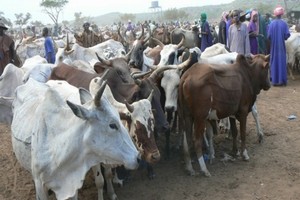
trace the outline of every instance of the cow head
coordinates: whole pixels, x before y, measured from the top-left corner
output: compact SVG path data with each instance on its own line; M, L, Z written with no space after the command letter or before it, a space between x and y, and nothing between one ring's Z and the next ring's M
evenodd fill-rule
M154 117L152 112L151 103L153 96L153 91L147 99L142 99L131 104L125 102L125 104L117 102L114 98L111 91L108 85L105 90L105 94L109 100L118 110L120 115L127 117L123 117L128 123L129 129L129 133L137 148L141 154L143 160L145 160L150 163L154 163L160 161L160 154L155 141L154 136ZM94 78L90 83L90 90L93 95L100 87L102 83L103 79L105 75L104 74L101 78L99 77Z
M178 49L181 48L184 43L185 39L184 35L183 37L182 35L182 39L180 43L178 44L172 44L164 45L163 48L160 53L161 57L160 61L158 65L164 65L177 64L177 59Z
M164 104L166 112L170 112L177 111L178 88L180 80L180 77L183 69L187 67L190 63L192 56L191 52L189 58L189 59L177 66L178 65L172 65L176 68L174 69L168 70L163 73L163 76L161 80L161 86L164 90L166 96L165 105Z
M140 37L134 41L132 47L130 56L129 65L133 66L141 70L142 69L143 61L144 63L143 57L143 53L147 46L146 44L149 39L150 35L147 38L143 39L142 38L144 34L144 29L142 25L142 33Z
M251 66L252 65L254 69L254 75L258 77L257 84L259 84L259 88L264 90L268 90L271 87L269 75L269 69L270 55L265 55L259 54L254 56L253 55L252 62Z

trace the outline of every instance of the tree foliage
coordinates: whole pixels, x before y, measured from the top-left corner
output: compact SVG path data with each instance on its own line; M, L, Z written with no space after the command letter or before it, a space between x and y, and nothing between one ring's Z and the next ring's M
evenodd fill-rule
M164 19L168 21L181 20L187 19L189 15L183 10L179 10L175 8L171 9L169 9L165 11L164 12Z
M21 13L17 14L17 13L15 15L16 19L15 22L14 20L15 24L20 26L25 25L28 23L31 18L32 17L30 13L25 13L27 14Z
M0 11L0 20L5 24L11 27L12 27L13 24L12 24L11 20L6 18L2 15L4 15L4 12Z
M135 21L136 15L132 14L124 13L126 14L120 15L120 20L124 22L127 22L128 20Z
M58 25L58 21L60 13L63 11L63 7L68 3L68 0L42 0L42 3L41 1L40 6L44 8L43 10L50 18L54 23L56 25Z

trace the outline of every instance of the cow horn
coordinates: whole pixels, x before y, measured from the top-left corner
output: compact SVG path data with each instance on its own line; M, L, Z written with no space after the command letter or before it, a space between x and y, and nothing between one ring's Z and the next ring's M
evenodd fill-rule
M68 32L67 34L67 43L65 49L65 51L67 51L71 50L69 41Z
M104 79L102 80L106 79L106 77L108 73L110 70L110 68L106 68L102 75L101 74L101 79Z
M134 106L130 105L125 99L125 104L127 108L130 113L133 113L134 109Z
M177 67L171 66L163 66L161 67L157 67L157 69L153 71L149 78L154 79L152 80L156 80L160 75L162 73L167 70L172 69L177 69Z
M159 40L153 37L151 37L154 42L156 42L162 49L164 46L164 44Z
M57 54L58 49L58 45L57 44L53 38L53 36L51 36L52 42L53 40L54 48L54 49Z
M151 73L152 73L152 71L149 71L145 72L139 72L131 73L132 78L135 79L143 78L145 76Z
M189 56L187 60L182 63L178 65L178 69L180 70L183 69L188 66L190 62L192 57L192 53L189 53Z
M141 28L142 28L142 32L139 38L137 39L140 40L141 40L144 35L144 28L142 23Z
M265 61L269 61L270 59L270 54L269 54L265 56Z
M149 29L149 34L148 32L149 36L142 41L143 44L146 44L149 40L151 36L152 32L151 34L151 29Z
M142 81L139 79L134 79L135 84L138 84L136 85L141 86L142 85Z
M95 96L94 101L94 103L96 107L100 107L101 106L100 101L101 103L101 98L104 91L105 87L107 83L107 81L103 81L103 82L100 88Z
M177 46L177 50L178 49L183 46L183 45L185 41L185 37L186 36L182 35L182 38L180 42Z
M123 41L128 44L128 43L124 37L122 36L120 31L121 27L120 25L118 28L118 34L121 40L121 44L122 42ZM123 45L125 46L124 43Z
M154 94L154 90L152 89L150 94L149 95L147 99L151 102Z
M101 63L103 63L108 66L111 66L112 64L110 60L106 60L101 58L98 54L99 53L95 52L98 59Z
M130 59L130 56L133 50L133 48L131 48L127 54L126 54L124 58L125 58L125 59L127 63Z

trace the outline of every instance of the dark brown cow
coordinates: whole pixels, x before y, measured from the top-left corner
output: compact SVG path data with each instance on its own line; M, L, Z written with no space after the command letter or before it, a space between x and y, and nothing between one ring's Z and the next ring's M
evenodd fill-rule
M226 117L233 116L240 122L241 146L242 155L244 160L248 160L249 158L246 148L245 142L246 136L246 124L247 116L251 109L261 89L266 90L270 89L270 84L268 75L269 65L269 56L257 55L252 58L247 59L242 55L238 55L236 63L229 65L224 65L202 64L196 63L183 74L179 86L179 114L181 125L180 130L183 130L184 144L184 151L186 167L190 174L194 176L195 172L192 166L188 148L187 139L193 141L195 150L201 170L207 176L211 176L206 167L205 162L203 158L202 147L205 125L207 129L211 128L210 124L215 120L221 119ZM233 152L235 155L238 151L237 144L237 133L236 122L234 118L230 118L233 141Z

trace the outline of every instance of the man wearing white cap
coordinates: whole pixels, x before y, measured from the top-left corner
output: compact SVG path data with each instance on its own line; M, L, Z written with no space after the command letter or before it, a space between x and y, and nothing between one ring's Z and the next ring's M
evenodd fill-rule
M273 86L286 86L287 82L287 72L286 51L285 40L287 40L290 36L290 34L289 29L287 24L283 19L282 21L281 17L284 13L284 11L283 7L279 6L277 6L274 11L274 16L276 17L270 24L268 32L268 38L270 41L271 46L270 49L271 58L270 63L270 68L272 83Z
M4 31L8 29L0 19L0 76L1 76L4 70L4 69L8 63L13 63L14 53L14 42L9 36L4 33Z

